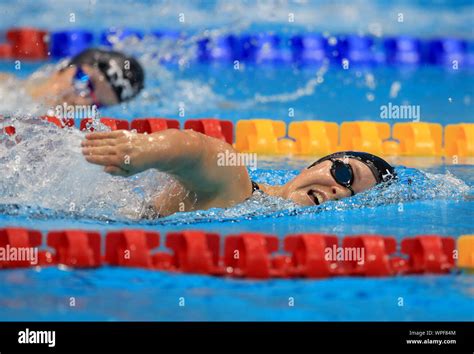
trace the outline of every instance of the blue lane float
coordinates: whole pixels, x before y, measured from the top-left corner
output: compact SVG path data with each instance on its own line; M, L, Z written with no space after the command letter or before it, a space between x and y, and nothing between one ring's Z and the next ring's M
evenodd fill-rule
M219 36L212 38L206 38L198 41L198 59L201 61L229 61L235 59L237 56L237 49L236 38L233 36Z
M373 38L367 36L351 35L344 35L339 38L336 45L337 50L336 52L337 54L333 56L337 61L341 61L345 59L351 63L360 64L371 64L375 62L374 52L373 50L374 42Z
M272 63L291 62L291 53L288 48L285 47L285 43L283 42L281 37L275 34L262 34L255 36L251 43L252 43L252 49L251 58L257 63Z
M84 30L70 30L66 31L51 32L50 36L50 48L51 56L56 59L66 57L73 56L90 47L93 45L94 37L92 32Z
M466 58L468 45L467 41L459 39L451 38L440 39L430 40L428 43L428 53L427 62L436 65L451 66L457 63L458 65L463 64Z
M306 34L304 35L297 35L292 37L290 41L292 50L292 58L295 63L305 64L316 63L321 63L327 58L328 44L327 39L323 36L319 34Z
M245 34L234 37L233 50L235 59L239 60L250 61L254 60L254 55L256 43L256 36L249 34Z
M394 37L388 38L384 40L384 46L386 55L386 59L387 63L392 64L418 64L422 62L422 58L421 41L415 38L406 36L401 36L399 37Z
M317 33L306 33L289 36L263 32L257 34L253 33L231 34L200 38L196 44L196 60L204 62L232 61L236 60L259 64L276 64L319 65L327 60L338 66L405 65L438 65L450 69L474 68L474 44L463 39L449 38L421 39L406 35L378 38L367 35L355 35L351 34L327 36ZM184 33L171 29L155 29L149 32L134 28L121 28L113 27L100 32L96 40L92 31L80 29L50 32L49 55L54 59L73 56L85 49L98 45L111 47L131 37L141 40L147 35L154 37L158 40L177 41L187 38ZM180 59L176 54L166 55L156 55L162 63L177 63ZM8 54L2 57L8 59Z
M184 35L178 31L173 30L161 29L156 29L151 32L151 34L154 36L159 39L179 39L184 38Z

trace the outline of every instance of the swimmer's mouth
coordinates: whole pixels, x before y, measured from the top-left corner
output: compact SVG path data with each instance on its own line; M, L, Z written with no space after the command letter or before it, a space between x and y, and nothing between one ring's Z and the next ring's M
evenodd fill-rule
M313 190L309 190L307 193L311 201L316 205L320 205L323 201L323 199L321 195L315 191Z

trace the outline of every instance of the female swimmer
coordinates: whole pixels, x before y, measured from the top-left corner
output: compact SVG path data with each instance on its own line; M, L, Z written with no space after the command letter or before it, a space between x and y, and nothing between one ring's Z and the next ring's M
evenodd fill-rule
M88 133L82 143L82 152L88 162L103 166L105 171L112 175L127 177L149 169L155 169L173 176L178 183L172 185L163 193L155 199L150 207L153 212L146 217L166 216L181 211L203 210L216 207L226 208L245 201L257 190L272 196L282 197L302 206L318 205L330 200L345 198L369 189L377 184L387 182L397 178L394 168L381 158L368 153L348 151L331 154L318 160L303 170L300 174L284 185L276 185L258 184L250 180L246 166L224 166L218 161L221 154L237 154L233 147L225 142L191 130L182 130L170 129L147 135L126 131L98 132Z

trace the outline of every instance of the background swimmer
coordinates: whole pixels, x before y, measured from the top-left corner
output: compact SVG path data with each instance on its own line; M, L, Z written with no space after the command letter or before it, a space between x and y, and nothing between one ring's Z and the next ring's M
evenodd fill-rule
M155 216L165 216L181 211L203 210L216 207L226 208L245 201L257 190L272 196L288 199L302 206L318 205L330 200L338 200L367 190L379 183L390 181L396 177L394 169L384 160L371 154L355 152L341 152L329 155L315 162L286 184L273 186L264 184L259 185L251 181L245 166L224 166L217 161L220 153L237 153L232 146L220 140L189 130L182 131L170 129L149 135L133 133L128 131L96 132L88 134L82 144L82 151L87 161L104 167L105 172L115 175L127 177L149 169L155 169L173 176L179 183L157 197L151 207Z
M108 51L100 49L88 49L66 62L57 70L49 76L39 79L31 77L24 82L24 94L30 96L33 100L42 104L48 108L65 103L69 105L96 105L97 107L114 105L134 98L144 88L144 72L142 67L136 59L115 51ZM0 80L5 81L9 79L9 75L1 74Z

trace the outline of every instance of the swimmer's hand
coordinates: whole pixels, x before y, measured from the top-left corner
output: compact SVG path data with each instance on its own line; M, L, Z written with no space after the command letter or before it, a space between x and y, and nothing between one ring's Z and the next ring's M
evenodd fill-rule
M86 139L82 141L82 152L88 162L95 164L105 166L104 171L113 175L122 176L127 177L154 167L156 160L156 138L151 135L138 134L122 130L110 132L94 132L86 135Z
M169 129L151 134L139 134L124 130L109 132L95 132L88 134L82 142L82 152L88 162L99 165L104 166L104 171L113 175L127 177L152 168L175 175L180 178L191 173L196 173L196 167L201 166L202 152L206 149L203 145L203 135L192 131L183 131L175 129Z

